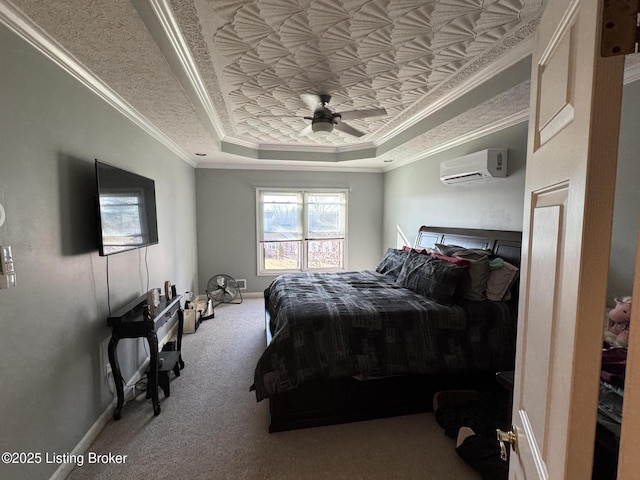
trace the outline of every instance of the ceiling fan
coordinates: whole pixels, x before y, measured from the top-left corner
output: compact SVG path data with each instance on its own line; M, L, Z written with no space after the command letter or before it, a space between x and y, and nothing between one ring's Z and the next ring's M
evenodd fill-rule
M313 94L302 94L301 98L306 105L313 111L313 116L305 116L304 119L311 120L311 124L304 128L299 135L308 135L313 132L321 132L328 133L332 132L334 128L348 134L358 137L362 137L365 133L352 127L341 121L345 119L358 119L367 117L387 115L387 111L383 108L360 110L356 110L341 112L332 112L328 107L332 95L324 94L317 95Z

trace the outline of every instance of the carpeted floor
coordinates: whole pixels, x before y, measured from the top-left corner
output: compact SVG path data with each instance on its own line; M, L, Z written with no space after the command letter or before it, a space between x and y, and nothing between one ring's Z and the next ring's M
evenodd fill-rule
M110 480L147 478L197 480L238 479L308 480L333 479L434 479L479 480L479 476L455 454L455 442L445 436L431 413L272 434L268 433L268 402L255 402L254 393L249 392L255 365L265 345L263 299L249 298L240 305L222 305L216 308L216 317L203 323L197 332L183 337L183 358L186 365L180 376L171 380L171 397L164 399L161 392L161 414L154 418L150 400L131 401L124 405L120 422L111 421L88 450L100 454L127 455L125 464L77 466L68 478L72 480Z

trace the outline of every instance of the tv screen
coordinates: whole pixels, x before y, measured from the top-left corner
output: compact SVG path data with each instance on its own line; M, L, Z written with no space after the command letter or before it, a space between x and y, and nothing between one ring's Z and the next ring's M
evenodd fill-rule
M155 185L153 180L95 160L98 200L98 220L99 252L101 257L158 243L158 237L155 192Z

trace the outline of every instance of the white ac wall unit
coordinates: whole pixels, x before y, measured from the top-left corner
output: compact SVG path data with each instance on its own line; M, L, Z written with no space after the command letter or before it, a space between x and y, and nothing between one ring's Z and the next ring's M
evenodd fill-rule
M470 154L457 158L445 161L440 164L440 179L444 184L449 185L474 182L479 181L486 181L493 178L503 178L507 176L507 163L508 149L487 149Z

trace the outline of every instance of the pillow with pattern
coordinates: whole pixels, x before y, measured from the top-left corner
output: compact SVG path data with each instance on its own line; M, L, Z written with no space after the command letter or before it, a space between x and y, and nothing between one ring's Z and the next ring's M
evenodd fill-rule
M400 285L444 305L449 305L453 303L456 295L456 291L458 287L465 268L459 265L434 257L411 251L407 256L396 282Z
M398 249L388 248L379 264L376 268L376 272L390 276L396 280L403 266L405 260L409 253L406 251Z

